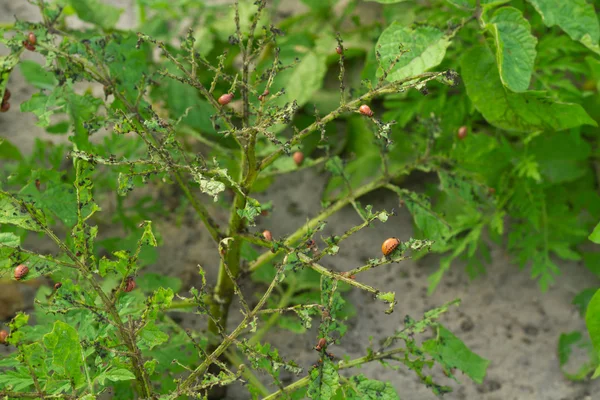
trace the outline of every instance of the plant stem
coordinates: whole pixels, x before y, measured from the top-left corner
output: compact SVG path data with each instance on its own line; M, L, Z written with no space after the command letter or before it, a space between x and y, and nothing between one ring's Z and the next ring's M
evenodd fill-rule
M175 168L171 168L171 172L180 187L190 202L211 236L217 245L221 239L221 234L210 216L208 211L192 194L187 183L182 178L180 173ZM166 164L170 166L174 163L167 152L161 150L157 145L156 140L149 129L144 125L144 118L140 115L139 110L118 90L114 92L115 97L122 101L130 112L135 116L135 121L138 129L146 134L144 136L140 135L148 144L152 144L149 150L153 147ZM95 64L84 58L79 57L75 57L62 51L57 47L45 45L44 48L49 51L57 54L77 64L81 64L83 68L89 72L98 82L104 85L113 85L109 76L104 76ZM215 100L211 97L214 103L217 104Z
M271 315L264 325L257 331L255 335L251 337L248 341L248 346L253 346L261 340L264 336L272 327L277 321L281 315L280 313L276 313ZM295 285L295 280L292 280L290 284L284 293L279 302L276 308L282 308L286 307L289 303L295 291L296 283Z
M228 335L224 336L223 340L218 346L179 386L177 391L172 394L168 399L173 399L177 398L182 394L187 392L195 381L207 371L209 367L213 364L218 357L220 357L235 340L246 328L250 322L262 308L266 303L272 292L279 281L279 275L282 273L280 268L276 273L275 277L253 310L247 314L237 327Z
M332 204L315 217L310 220L288 237L284 243L287 246L291 246L301 239L305 235L308 230L313 229L330 216L334 214L352 201L372 191L381 187L388 181L382 178L369 183L354 191L352 195L341 199ZM258 257L254 262L250 264L249 270L254 271L266 263L274 259L282 251L280 250L274 253L270 251L265 252Z
M250 384L261 392L261 395L268 395L269 391L262 383L254 373L247 367L242 374L243 377L247 379ZM243 364L243 360L234 352L236 351L225 352L225 357L229 360L232 365L239 365Z
M351 101L331 112L324 117L305 128L297 134L288 142L291 147L296 144L309 134L319 129L321 125L325 124L337 118L343 113L349 111L355 111L361 103L366 102L378 96L385 94L396 93L416 86L428 81L433 80L444 74L444 72L431 72L418 75L398 81L390 83L367 93L352 101ZM280 148L264 158L260 164L259 170L263 170L282 155L284 154L284 149ZM402 85L411 81L418 81L404 86Z
M393 355L405 352L405 348L399 348L383 352L377 352L347 362L341 361L338 364L338 370L348 369L357 366L373 361L388 358ZM287 386L282 390L280 390L268 396L263 398L263 400L274 400L284 395L284 394L293 392L309 384L310 382L310 375L309 375Z
M108 297L100 285L96 280L86 264L76 256L64 242L57 237L51 229L39 220L35 212L32 212L27 204L17 199L16 200L28 211L30 215L39 225L47 236L75 263L85 279L90 283L104 305L106 311L110 314L114 321L119 332L119 335L131 353L130 358L134 374L141 388L143 398L152 398L152 393L149 378L144 367L143 357L130 331L125 326L114 304Z

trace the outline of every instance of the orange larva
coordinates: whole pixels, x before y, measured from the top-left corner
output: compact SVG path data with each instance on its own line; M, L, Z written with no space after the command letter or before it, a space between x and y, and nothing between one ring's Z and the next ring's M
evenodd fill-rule
M327 340L324 338L320 338L316 347L314 348L318 351L322 350L327 344Z
M5 330L1 330L0 333L0 344L5 344L6 342L6 340L9 335L7 331Z
M132 277L128 277L130 278L127 278L126 285L124 289L125 292L129 292L133 291L136 287L136 284L133 278Z
M259 101L264 101L269 94L270 93L269 90L265 90L262 94L258 96Z
M230 103L234 96L233 94L222 94L218 99L218 103L223 106L228 104L229 103Z
M382 253L386 256L390 255L395 249L399 246L400 242L397 238L389 238L383 242L382 247Z
M263 235L264 239L268 241L272 241L272 235L270 231L269 230L265 230L264 232L263 230Z
M371 117L375 114L373 112L368 105L364 104L359 107L359 113L366 116Z
M299 166L303 163L304 158L304 154L302 152L298 151L293 154L293 159L296 165Z
M457 136L459 140L461 140L465 139L467 135L468 131L467 127L466 126L462 126L458 129Z
M37 44L37 40L36 36L33 32L29 32L27 38L30 44L33 45Z
M14 276L16 280L20 280L24 278L29 272L29 268L26 266L22 264L16 267L14 271Z

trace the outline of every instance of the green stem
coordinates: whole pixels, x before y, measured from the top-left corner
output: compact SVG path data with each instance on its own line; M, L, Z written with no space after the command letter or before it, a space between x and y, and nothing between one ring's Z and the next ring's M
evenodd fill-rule
M85 279L90 283L104 305L105 309L112 317L119 331L119 335L129 350L131 354L130 358L134 374L141 387L143 398L151 398L152 392L148 376L144 368L143 358L134 339L126 328L115 306L106 294L86 264L76 256L64 242L58 238L50 228L37 218L36 213L31 211L29 207L22 201L15 199L24 207L26 208L33 219L37 221L42 228L45 234L75 263Z
M359 188L350 196L345 197L337 201L325 209L320 214L313 218L287 238L284 242L285 246L292 246L297 242L311 229L313 229L326 219L340 210L351 202L364 195L383 186L387 183L386 179L381 178ZM279 254L281 254L282 250L280 250L274 253L270 251L265 252L262 254L250 265L249 270L253 271L272 260Z
M137 2L139 15L139 19L141 24L145 23L146 21L146 10L145 6L141 0L138 0Z
M282 314L276 313L271 315L264 325L257 331L255 335L248 340L248 345L251 347L260 342L260 341L265 335L274 325ZM276 308L282 308L287 307L291 300L294 294L295 290L296 284L295 280L292 281L284 293L279 302Z
M309 134L317 130L323 125L339 117L343 113L349 111L356 111L361 104L381 95L395 93L417 86L425 82L435 79L444 74L444 72L425 73L398 81L390 83L367 93L356 99L351 101L331 112L324 117L305 128L293 137L289 143L292 146L298 143ZM263 170L282 155L284 154L284 149L280 148L264 158L260 164L259 170ZM403 86L407 82L416 81L416 82Z
M405 352L405 348L399 348L383 352L378 352L346 362L342 361L338 362L338 370L348 369L357 366L373 361L388 358L396 354ZM303 378L268 396L263 398L262 400L272 400L277 399L285 394L291 393L309 384L310 382L310 375Z
M242 376L256 389L260 391L262 396L267 395L269 391L262 383L258 378L249 368L245 368L243 372L242 371ZM239 365L243 364L243 360L233 351L229 351L225 353L225 357L229 360L232 365Z
M177 398L182 394L187 392L195 381L207 371L210 366L214 363L216 359L222 355L236 339L246 328L250 322L266 303L271 294L278 282L278 278L281 271L279 270L269 286L256 306L229 335L224 336L223 340L218 346L179 386L178 390L171 395L168 399L173 399Z

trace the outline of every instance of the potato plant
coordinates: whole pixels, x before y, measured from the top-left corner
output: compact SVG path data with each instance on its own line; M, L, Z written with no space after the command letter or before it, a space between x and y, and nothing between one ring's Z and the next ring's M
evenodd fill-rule
M10 95L11 73L16 67L38 91L19 110L32 113L50 135L68 135L68 146L37 141L32 154L22 155L9 140L0 139L0 278L24 284L43 277L49 283L38 290L33 314L18 313L0 332L0 339L11 352L0 359L0 395L9 398L98 398L105 395L126 399L224 398L226 386L244 381L248 398L338 399L403 398L391 383L346 370L377 361L388 368L408 368L436 396L451 391L431 370L439 367L450 380L459 372L481 384L489 361L475 354L438 320L460 300L436 307L417 319L399 314L399 294L362 283L360 278L380 268L401 268L403 260L433 252L444 253L438 271L428 278L429 291L434 291L455 259L466 258L469 275L481 274L489 257L488 238L505 244L522 267L528 265L543 290L550 288L559 272L552 256L584 260L591 269L598 255L581 247L600 216L596 175L599 27L593 4L572 0L558 14L550 0L461 0L348 2L303 0L307 11L286 18L274 12L279 2L241 0L217 6L196 1L137 0L138 26L131 30L116 28L122 11L99 0L35 0L41 16L38 21L17 21L2 29L2 42L10 53L0 59L0 95L2 112L17 112ZM176 224L190 214L211 239L220 263L215 281L207 280L203 265L196 268L201 285L184 292L180 279L146 273L161 248L160 222ZM319 208L292 232L258 229L256 224L272 208L287 205L257 201L257 193L267 193L272 182L309 167L328 177ZM395 210L377 210L360 199L378 189L392 193L414 218L415 238L383 238L364 263L344 270L330 266L348 238L394 220ZM327 349L332 344L342 344L352 310L343 295L354 288L367 292L381 303L372 312L385 312L403 326L389 336L365 342L364 356L352 360ZM315 365L302 369L287 352L264 341L266 334L276 325L298 332L314 332ZM342 232L326 220L345 207L352 207L363 222ZM206 331L183 329L173 318L175 311L202 316ZM24 241L31 232L47 238L56 248L50 255L27 248ZM416 192L403 183L415 176L427 176L425 190ZM360 8L381 7L381 19L361 20ZM107 238L102 234L107 222L122 227L123 237ZM572 378L581 379L598 367L595 347L591 362ZM572 333L560 345L562 351L581 338ZM589 291L578 296L583 314L591 297ZM30 51L45 59L41 64L23 58ZM86 23L81 29L70 26L72 15ZM252 280L255 300L241 285ZM232 307L240 310L241 320L232 323ZM103 210L107 202L116 204L111 214ZM600 337L591 323L592 343ZM217 216L225 210L230 217L222 222Z

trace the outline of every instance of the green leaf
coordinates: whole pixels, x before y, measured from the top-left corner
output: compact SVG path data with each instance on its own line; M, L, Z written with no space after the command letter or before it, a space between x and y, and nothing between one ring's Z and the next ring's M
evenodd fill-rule
M415 225L422 233L424 237L432 240L440 245L444 243L450 235L450 228L447 222L431 210L430 200L423 195L408 191L404 191L404 196L401 197L405 202L407 207L413 218Z
M471 10L475 9L477 4L477 0L445 0L449 3L457 7ZM484 8L490 7L506 3L511 0L480 0L480 5Z
M385 303L389 304L389 308L384 312L387 314L391 314L393 311L394 307L396 303L395 298L395 292L381 292L376 295L378 300L384 301Z
M47 71L39 64L33 61L28 60L24 60L19 63L20 70L26 81L35 87L41 89L52 90L56 86L57 82L53 74Z
M42 227L34 219L24 206L23 206L8 193L0 191L0 224L9 224L33 231L43 231ZM34 214L37 220L43 224L45 224L45 218L40 210L35 209L31 210Z
M10 371L3 371L0 375L0 387L10 386L12 391L23 391L34 384L33 380L29 371L23 368L16 371L8 370Z
M595 294L596 290L595 288L589 288L581 291L572 299L572 304L576 306L582 318L585 316L585 312L590 301L594 294Z
M594 5L586 0L528 0L541 16L546 26L551 27L557 25L564 31L574 40L582 43L596 53L600 54L600 47L597 45L600 38L600 27Z
M205 100L199 97L198 91L193 88L178 81L170 80L165 83L164 97L170 112L170 117L176 120L181 119L181 123L201 131L203 134L215 132L210 116L214 111L209 103ZM195 110L191 113L187 110Z
M68 184L55 181L48 181L46 188L40 197L41 204L53 213L68 226L71 227L77 223L77 204L75 192L72 186Z
M588 236L589 240L595 243L600 244L600 223L598 223L591 234Z
M592 153L592 148L589 142L583 138L579 133L571 132L556 132L552 133L547 133L534 139L530 144L529 150L534 155L539 167L540 172L547 182L554 184L563 184L570 181L574 181L585 176L589 168L589 158Z
M104 380L107 379L114 382L122 381L131 380L135 379L135 375L130 371L126 369L122 368L118 368L116 369L112 369L108 371L104 372L97 378L102 386L104 384Z
M68 139L76 145L76 150L86 151L91 150L91 145L89 141L90 131L86 124L90 120L94 118L97 114L98 108L102 104L102 100L87 92L81 95L72 92L68 97L69 112L73 123L73 127L74 135Z
M366 0L364 1L373 2L377 2L383 4L393 4L402 2L406 1L410 1L408 0Z
M408 28L394 22L382 33L378 40L377 45L381 54L380 61L381 63L380 68L377 72L378 77L382 76L384 70L387 70L392 62L396 59L400 51L400 46L409 51L408 53L402 55L399 60L389 73L386 79L389 81L395 81L420 74L440 64L444 58L447 47L450 45L450 38L438 29L427 26L419 26L413 29Z
M571 353L571 346L581 340L582 336L580 332L576 331L567 334L561 334L559 338L558 351L559 359L559 363L561 367L565 365L569 360Z
M224 192L226 188L225 184L212 178L205 177L202 173L198 171L194 171L192 174L194 179L199 185L202 192L212 197L215 202L218 200L219 193Z
M20 151L17 147L7 140L3 138L0 138L0 159L19 161L23 159L23 157Z
M15 66L19 63L20 57L19 58L20 52L12 53L6 56L0 57L0 99L2 99L7 86L10 75ZM1 37L4 35L0 35L0 39Z
M258 201L252 198L248 197L246 201L245 207L241 210L237 210L237 214L242 218L247 220L248 225L255 226L254 219L261 214L262 210L261 205Z
M98 26L105 30L109 30L113 28L118 21L123 10L109 5L102 1L98 0L70 0L69 2L77 14L80 19Z
M117 182L118 182L117 191L118 196L125 196L134 189L133 175L127 173L119 172Z
M335 48L335 41L330 34L323 34L316 42L314 48L303 55L301 55L299 64L294 68L285 84L285 93L281 98L280 103L297 101L298 106L302 106L308 102L316 91L322 87L324 78L327 71L327 66L326 62L327 58Z
M598 290L589 302L586 313L585 318L587 329L591 340L596 351L596 352L600 353L600 290Z
M78 334L76 329L61 321L55 321L52 332L43 336L43 341L45 346L50 353L51 364L54 370L60 375L72 379L76 384L83 380L82 368L83 364L82 350Z
M334 364L329 359L324 357L323 364L318 367L311 370L310 375L310 382L307 393L307 397L316 400L329 400L334 396L340 385L338 372Z
M20 109L23 112L31 112L39 118L35 125L42 127L48 127L50 123L50 117L55 114L66 110L66 102L64 96L67 96L65 87L58 87L48 95L41 93L34 93L31 98L21 104Z
M22 312L18 312L16 316L11 320L9 324L10 330L10 336L7 343L17 346L16 345L20 343L25 336L25 333L20 329L28 324L29 320L29 315Z
M518 9L511 7L503 7L496 11L486 27L493 33L496 50L496 60L502 82L505 86L515 92L522 92L527 90L532 76L536 52L535 48L538 40L531 34L531 27L529 23Z
M163 332L152 322L142 329L139 335L140 339L139 344L141 348L151 349L169 340L169 335Z
M20 246L20 237L16 236L14 233L8 232L0 232L0 246L12 247L14 248Z
M481 384L485 376L489 361L472 352L461 340L444 327L440 325L438 329L438 336L434 339L429 340L423 343L423 349L435 359L444 365L445 369L449 369L456 368L463 372L474 381Z
M461 63L462 74L469 97L477 109L491 125L510 131L529 132L548 129L555 130L563 130L583 125L590 125L597 126L597 124L580 105L576 104L558 102L546 96L545 92L531 91L520 93L514 93L506 89L503 85L498 72L493 55L489 49L483 46L478 46L468 51L463 57Z
M400 398L392 385L388 382L384 382L370 379L361 374L351 378L347 385L344 385L344 389L348 390L345 399L352 400L400 400Z

